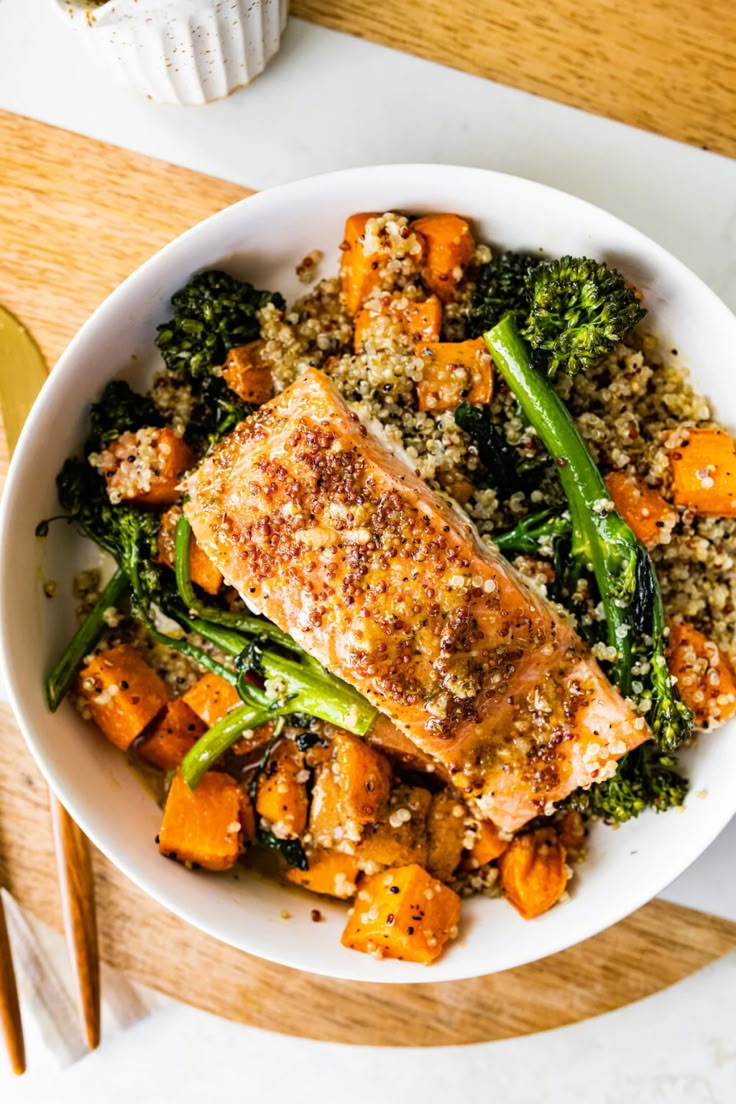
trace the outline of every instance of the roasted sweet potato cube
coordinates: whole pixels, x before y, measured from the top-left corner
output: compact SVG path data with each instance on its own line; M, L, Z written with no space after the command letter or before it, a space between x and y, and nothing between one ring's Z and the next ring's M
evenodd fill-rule
M381 282L381 262L379 257L374 255L366 256L363 249L363 238L368 220L377 217L377 213L355 213L346 220L344 241L341 246L340 273L340 284L347 308L352 313L357 312L369 293Z
M676 505L688 507L705 516L736 516L736 442L724 429L692 428L686 431L686 438L679 446L668 453L672 476L673 498Z
M226 870L235 864L244 844L241 821L244 794L241 788L230 775L212 772L205 774L195 789L191 791L178 771L172 781L165 807L162 825L159 835L159 850L162 855L211 870Z
M355 317L354 330L354 349L357 354L363 352L366 343L372 341L381 345L382 327L387 319L398 322L402 332L414 343L419 341L432 342L439 341L442 321L442 306L438 297L433 295L424 300L410 300L401 295L397 297L384 297L376 304L372 303L358 312Z
M270 823L271 829L278 838L296 838L306 830L309 805L306 784L309 772L305 769L303 755L293 740L283 740L273 750L258 779L256 803L256 812Z
M346 899L354 896L359 872L359 864L355 856L344 853L319 849L313 849L308 852L308 871L293 867L287 871L287 879L315 893Z
M556 904L564 892L567 882L566 853L554 828L543 827L514 838L511 843L498 860L501 885L508 900L524 919L531 919L542 914Z
M314 844L326 849L353 850L355 841L346 840L340 801L340 789L333 771L333 761L328 761L317 768L311 796L308 827L309 835Z
M339 786L342 814L345 822L361 826L376 820L388 802L391 785L391 768L387 759L362 739L339 729L333 737L334 761L334 773Z
M700 728L714 727L724 722L736 713L736 674L727 654L692 625L686 622L680 622L671 626L668 645L670 671L677 679L677 688L685 704L693 711L695 724Z
M605 482L616 509L626 522L640 541L649 547L654 546L665 532L670 531L677 520L677 510L656 491L641 480L632 475L622 472L613 472L606 477Z
M189 567L191 580L209 594L217 594L222 583L222 576L219 570L204 552L193 536L190 541ZM157 561L174 570L175 556L176 530L182 511L180 505L174 505L161 516L157 545Z
M97 456L96 466L106 480L108 494L112 501L128 501L141 506L156 507L172 505L179 497L178 485L184 473L194 465L196 458L189 446L169 427L146 427L134 432L128 431L110 443Z
M229 388L235 392L242 401L260 406L273 396L274 390L273 378L270 368L261 361L260 354L263 344L259 339L245 345L234 347L229 350L222 373L223 377Z
M411 223L411 229L421 234L425 240L425 254L422 274L424 282L445 303L450 302L455 298L457 287L474 261L475 246L470 226L466 220L456 215L448 214L438 214L420 218Z
M120 645L93 657L80 673L76 690L85 701L91 717L111 742L121 749L126 750L167 703L168 695L164 682L131 645Z
M464 401L476 404L485 404L491 401L493 389L493 376L492 363L482 338L458 343L444 342L416 344L415 354L423 359L423 377L417 384L418 407L421 412L437 413L454 408Z
M156 719L138 743L135 749L138 755L152 766L163 771L169 771L178 767L184 757L208 727L181 697L168 702L162 715Z
M425 788L402 785L395 787L391 794L388 809L379 823L365 827L362 838L355 850L363 868L372 863L384 866L399 866L416 862L426 867L428 851L427 821L432 795Z
M182 695L183 700L201 719L209 729L232 709L243 703L234 685L212 672L208 672Z
M476 869L496 859L506 851L509 845L509 839L503 839L497 827L490 821L476 821L472 828L474 835L473 844L463 861L463 868L468 869Z
M412 864L360 879L356 899L341 939L344 946L383 958L393 958L427 964L437 959L448 941L456 936L460 910L460 899L456 893L431 876L419 865Z
M241 757L254 757L260 755L273 736L274 722L269 721L253 729L246 731L241 738L231 746L230 751L234 754Z
M256 824L255 811L249 796L241 785L239 789L239 801L241 832L241 839L244 844L253 841L256 836Z
M445 789L432 796L427 822L428 832L428 850L427 869L431 875L445 882L449 879L460 864L464 843L467 808L458 794L449 789Z

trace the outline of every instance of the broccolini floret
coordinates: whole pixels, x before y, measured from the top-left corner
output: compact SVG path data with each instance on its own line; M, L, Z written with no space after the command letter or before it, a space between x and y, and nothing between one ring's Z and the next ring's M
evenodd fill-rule
M223 364L230 349L253 341L261 335L256 312L271 301L281 309L286 305L280 294L256 289L250 284L219 270L208 270L197 274L172 297L174 315L170 321L158 326L156 343L167 366L173 373L194 378L207 375L212 369Z
M566 256L558 260L540 260L524 253L504 252L478 270L477 283L468 324L471 336L479 336L496 325L505 316L511 316L529 346L531 359L536 367L544 366L548 375L553 378L560 369L571 375L590 369L626 335L645 315L636 292L615 269L591 259Z
M476 289L468 321L470 337L478 337L491 328L507 313L513 313L522 324L528 312L527 274L539 261L530 254L508 251L493 256L490 262L478 267Z
M525 289L529 310L520 328L532 349L544 352L549 376L553 378L560 369L571 375L591 369L646 315L634 289L627 285L622 275L608 266L590 259L566 256L558 260L539 262L528 271L525 278Z
M623 757L614 776L609 780L592 785L589 789L576 791L560 804L560 809L571 809L612 822L624 822L636 817L648 807L660 812L683 805L688 789L688 783L678 772L676 758L647 742Z

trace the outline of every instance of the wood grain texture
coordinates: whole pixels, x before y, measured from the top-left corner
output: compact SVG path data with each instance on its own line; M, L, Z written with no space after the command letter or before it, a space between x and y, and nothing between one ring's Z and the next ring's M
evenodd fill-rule
M65 932L77 983L79 1006L83 1031L90 1049L98 1048L101 1032L100 1001L100 969L94 883L89 841L53 793L49 789L49 802Z
M25 1047L16 980L3 903L0 896L0 1024L11 1069L14 1074L19 1075L25 1072Z
M213 1012L267 1029L319 1039L378 1045L446 1045L510 1037L584 1019L640 998L683 978L736 946L736 924L657 901L593 940L554 957L509 973L457 983L414 986L370 986L317 978L265 963L216 942L161 909L95 851L93 861L102 959L159 990ZM0 172L0 299L29 325L51 363L100 299L157 247L199 219L245 194L241 189L38 124L0 114L0 147L5 155ZM57 929L62 926L45 786L6 707L0 709L0 743L4 764L0 777L0 878L23 905Z
M582 5L575 0L495 0L481 4L467 0L292 0L291 11L302 18L592 112L728 155L736 156L736 8L731 0L614 0ZM462 120L462 104L457 104L458 120Z

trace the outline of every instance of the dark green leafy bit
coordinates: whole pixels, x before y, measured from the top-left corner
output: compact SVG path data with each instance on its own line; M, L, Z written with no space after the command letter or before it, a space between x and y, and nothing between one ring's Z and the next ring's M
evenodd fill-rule
M677 758L648 743L633 750L621 759L616 774L608 781L593 784L588 790L577 790L560 805L560 809L571 809L612 822L624 822L636 817L648 807L660 812L682 805L689 788L689 782L677 772Z
M125 432L143 427L158 426L162 425L162 419L155 405L151 399L133 391L126 381L114 380L106 385L99 400L90 407L90 433L86 446L86 453L98 451Z
M308 860L304 849L299 839L279 839L269 830L259 827L256 836L256 840L260 845L275 851L282 855L288 866L297 868L301 870L308 870Z
M243 401L227 385L222 377L211 375L204 378L201 388L193 406L192 415L186 429L186 440L199 453L203 453L229 433L246 417L256 409L253 405Z
M223 271L209 270L197 274L173 296L174 317L158 327L156 343L167 366L174 373L198 377L223 364L230 349L259 338L259 327L256 312L271 301L281 309L286 305L280 294L259 290Z
M615 269L590 259L566 256L558 260L537 263L527 274L525 280L528 309L526 320L522 321L518 308L512 308L520 321L520 328L533 350L542 350L546 357L548 374L553 378L559 369L571 375L592 369L645 315L634 289L627 286L623 276Z
M538 263L538 259L528 254L509 251L493 256L491 261L478 269L476 287L468 322L469 336L480 337L485 331L495 326L505 314L512 313L522 324L528 310L526 277L531 268Z
M475 441L479 459L502 498L507 498L516 491L523 488L524 480L518 469L519 458L516 452L493 422L488 405L478 406L472 405L464 401L455 410L455 423Z
M568 512L561 508L549 508L526 516L511 529L502 534L493 536L494 543L505 555L526 554L538 554L543 541L553 545L562 538L569 538L571 529L571 520Z

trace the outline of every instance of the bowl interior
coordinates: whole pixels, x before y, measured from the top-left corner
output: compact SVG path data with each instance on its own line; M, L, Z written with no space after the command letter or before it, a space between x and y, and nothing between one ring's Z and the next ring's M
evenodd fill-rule
M535 921L525 922L502 900L476 899L464 902L461 937L431 970L396 962L378 962L340 947L345 906L319 901L327 923L311 923L312 897L239 870L237 876L197 874L159 858L154 842L161 814L123 758L66 703L53 717L46 711L41 678L75 626L71 580L77 569L99 564L98 550L58 523L44 542L33 537L36 521L57 512L54 475L84 434L86 408L109 378L124 375L134 385L145 385L156 362L152 347L156 324L168 317L170 295L201 267L222 266L262 287L279 289L290 299L303 292L294 268L315 246L325 250L320 275L335 272L345 216L354 211L396 209L419 214L450 209L471 217L481 239L511 248L588 255L615 263L644 293L650 330L690 368L697 388L714 399L717 415L727 424L736 425L736 392L728 386L736 338L736 320L706 286L661 248L615 218L575 198L531 182L481 170L415 165L352 170L295 183L252 197L195 227L147 262L99 308L68 348L43 390L20 440L4 494L0 524L3 663L14 707L33 754L57 793L96 845L141 887L182 917L228 943L283 964L336 977L385 982L443 981L508 969L568 947L611 924L651 898L698 856L736 809L736 741L733 723L706 737L689 757L692 792L683 815L646 815L617 831L594 830L589 859L571 884L570 900ZM60 583L52 602L41 591L44 578Z

